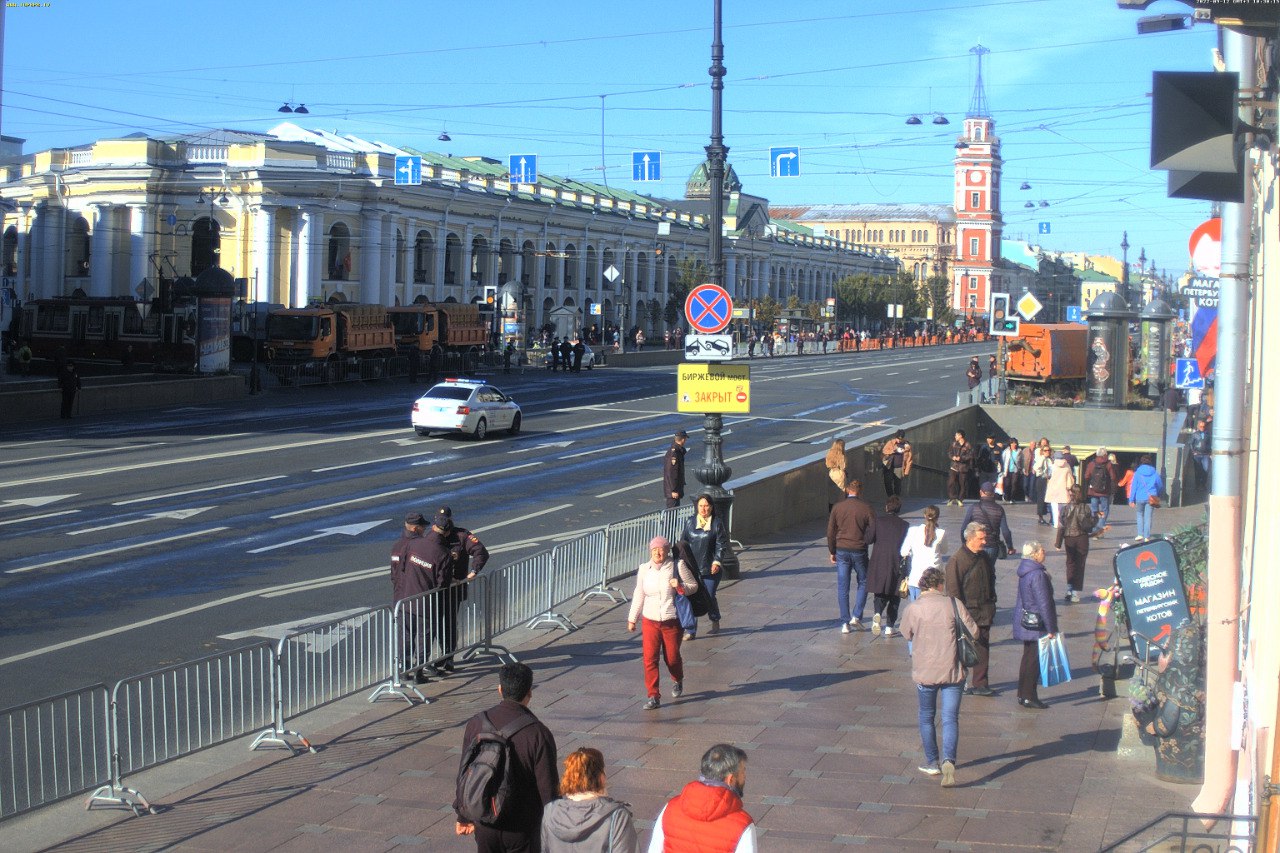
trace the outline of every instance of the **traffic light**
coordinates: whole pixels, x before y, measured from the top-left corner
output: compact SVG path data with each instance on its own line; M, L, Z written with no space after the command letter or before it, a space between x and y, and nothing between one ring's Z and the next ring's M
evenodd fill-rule
M483 286L483 297L481 307L482 311L490 312L494 310L496 305L496 300L497 290L496 286Z
M989 316L989 334L996 336L1017 336L1019 332L1020 320L1013 312L1010 295L993 293L991 297L991 302Z

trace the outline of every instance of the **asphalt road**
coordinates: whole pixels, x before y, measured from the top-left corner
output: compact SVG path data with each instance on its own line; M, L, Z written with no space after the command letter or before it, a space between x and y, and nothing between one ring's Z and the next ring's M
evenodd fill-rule
M701 456L701 416L676 413L674 369L599 369L574 376L535 370L521 376L489 378L519 401L525 413L522 433L478 442L451 436L417 437L407 419L415 390L402 383L282 391L234 405L213 405L47 425L9 433L0 453L0 708L285 633L282 629L389 602L387 555L406 511L449 504L458 523L478 531L498 567L595 527L662 508L661 459L676 428L690 431L690 492L698 488L692 472ZM752 414L725 417L724 454L736 476L824 450L832 439L909 421L952 406L969 356L992 350L981 345L752 361Z

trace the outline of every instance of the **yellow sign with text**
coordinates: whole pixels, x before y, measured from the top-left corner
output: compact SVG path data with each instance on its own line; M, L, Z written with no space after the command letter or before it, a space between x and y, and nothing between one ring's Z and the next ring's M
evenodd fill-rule
M678 371L677 400L679 412L706 413L732 413L745 414L750 412L750 365L705 363L680 363Z

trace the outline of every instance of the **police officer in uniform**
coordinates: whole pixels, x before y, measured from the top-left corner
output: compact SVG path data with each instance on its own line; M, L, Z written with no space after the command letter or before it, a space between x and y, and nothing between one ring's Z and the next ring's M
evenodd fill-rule
M678 430L674 435L673 442L664 457L663 470L663 489L667 508L672 508L678 506L685 490L685 468L684 461L686 452L685 445L689 436L685 430Z
M436 635L445 656L439 667L447 672L454 672L453 653L457 646L458 611L467 596L466 582L474 578L483 569L489 558L488 551L475 534L468 530L454 525L450 506L441 506L433 518L431 533L427 538L433 557L440 561L442 584L450 588L440 603L441 623L437 626Z
M439 568L443 564L424 536L427 526L426 518L418 511L406 514L403 533L393 547L391 554L391 577L394 603L434 589L439 585ZM424 623L426 610L424 599L417 599L403 606L401 630L404 672L412 671L418 685L426 682L423 666L430 650L422 647L429 636Z

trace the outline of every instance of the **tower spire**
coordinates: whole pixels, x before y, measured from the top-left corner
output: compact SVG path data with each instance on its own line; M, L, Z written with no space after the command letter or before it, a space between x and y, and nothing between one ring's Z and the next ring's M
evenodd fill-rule
M990 118L990 112L985 92L982 70L983 62L983 56L990 53L990 49L979 44L968 51L977 56L977 72L975 86L968 112L968 118Z

